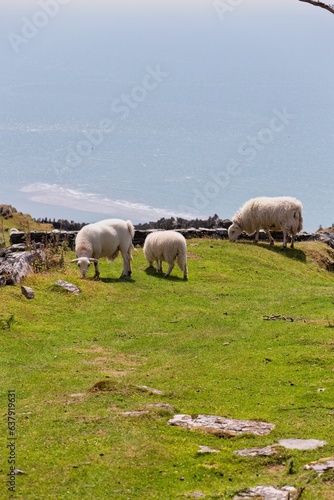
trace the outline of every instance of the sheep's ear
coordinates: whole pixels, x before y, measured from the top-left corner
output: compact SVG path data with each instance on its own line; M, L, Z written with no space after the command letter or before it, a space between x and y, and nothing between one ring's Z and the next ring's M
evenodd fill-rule
M76 262L80 261L79 260L77 257L76 259L74 259L70 261L71 263Z
M97 263L98 261L98 259L94 258L89 258L89 261L92 262Z

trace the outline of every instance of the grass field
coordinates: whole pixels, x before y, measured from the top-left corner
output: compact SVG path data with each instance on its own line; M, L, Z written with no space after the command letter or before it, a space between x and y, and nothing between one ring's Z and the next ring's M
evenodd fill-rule
M20 286L0 289L1 433L0 498L9 498L8 482L11 435L8 426L8 391L15 395L15 467L26 473L15 475L15 491L11 497L19 499L162 499L192 498L197 491L209 498L231 499L238 492L256 485L293 486L300 489L300 499L334 499L334 474L330 471L321 476L302 468L309 462L334 455L333 419L334 369L334 301L333 274L326 270L326 264L332 257L330 249L320 242L298 243L295 250L281 251L279 247L203 239L188 241L189 281L183 280L181 271L175 267L171 278L165 279L148 269L140 247L134 254L132 279L118 280L123 265L119 258L112 265L101 259L101 281L90 279L80 280L78 268L68 261L75 256L71 251L66 254L65 269L30 275L24 283L35 290L35 299L27 300L21 293ZM224 438L171 426L167 423L174 413L213 414L225 417L266 421L276 425L270 435ZM232 454L235 450L273 444L284 438L313 438L328 441L325 447L310 451L280 449L277 455L265 458L243 458ZM52 284L58 279L66 279L81 288L80 295L73 295ZM200 444L220 451L214 454L198 454ZM122 412L147 410L137 416L125 416ZM159 390L161 395L139 387L145 386ZM162 403L175 409L171 414L168 406L155 406Z

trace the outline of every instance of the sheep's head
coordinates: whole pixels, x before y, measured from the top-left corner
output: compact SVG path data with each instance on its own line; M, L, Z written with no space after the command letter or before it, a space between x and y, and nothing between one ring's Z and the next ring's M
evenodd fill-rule
M228 229L228 234L230 241L236 241L239 236L240 236L242 232L242 228L236 223L233 223Z
M81 278L86 278L88 269L92 261L93 262L98 262L98 259L91 258L85 257L81 257L71 260L71 262L76 262L80 270L81 274Z

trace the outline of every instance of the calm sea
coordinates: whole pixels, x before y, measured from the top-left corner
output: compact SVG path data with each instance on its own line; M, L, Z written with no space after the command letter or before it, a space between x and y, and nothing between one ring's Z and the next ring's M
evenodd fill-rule
M216 213L222 218L229 218L249 198L262 195L272 196L285 195L295 196L303 202L305 229L311 231L333 224L334 94L334 18L329 12L295 0L228 0L220 1L200 0L116 2L65 0L18 1L1 3L0 31L1 35L0 114L0 203L9 203L36 217L50 217L89 222L108 217L130 218L136 223L177 215L205 218Z

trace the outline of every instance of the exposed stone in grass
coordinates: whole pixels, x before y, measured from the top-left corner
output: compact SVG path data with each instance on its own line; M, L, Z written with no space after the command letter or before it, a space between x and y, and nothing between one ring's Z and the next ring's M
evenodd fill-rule
M21 285L21 291L24 296L28 299L33 299L35 295L33 289L29 287Z
M282 439L284 440L280 440L278 444L288 449L307 450L311 450L316 449L319 447L325 446L327 443L326 441L322 441L314 439L305 439L307 440L299 439Z
M140 416L149 414L149 411L147 410L137 410L133 411L121 412L121 415L125 416L134 417L140 417Z
M255 498L259 500L295 500L299 497L299 493L297 489L293 487L289 486L285 486L281 488L278 488L270 486L259 486L252 488L248 489L234 496L232 500L246 500Z
M76 295L80 293L80 289L75 285L71 283L64 280L58 280L53 284L59 286L72 293Z
M270 456L276 454L277 452L276 448L273 446L265 446L267 447L257 448L253 448L238 450L234 451L233 453L240 456L250 457L265 456Z
M45 258L45 253L42 251L16 251L16 249L12 247L8 247L1 250L0 255L0 286L9 285L13 285L21 283L28 274L32 273L32 268L31 266L32 262L38 259L43 261Z
M190 415L181 414L179 415L175 415L172 419L168 421L168 425L180 426L189 429L195 428L220 436L233 436L245 434L263 435L267 435L274 429L275 425L270 423L246 420L231 419L212 415L200 415L193 417Z
M305 471L306 470L312 470L318 473L319 476L323 474L325 472L334 469L334 457L330 457L328 458L320 459L320 460L312 462L304 466Z
M164 410L169 413L173 414L175 411L175 409L170 405L166 403L154 403L146 405L148 409L149 408L152 408Z
M205 494L201 492L197 491L195 492L185 494L185 497L190 498L205 498Z
M163 395L163 392L157 389L152 388L145 385L139 385L138 388L144 391L148 392L152 394L159 395Z
M204 445L200 445L197 453L202 454L220 453L220 451L209 447Z

